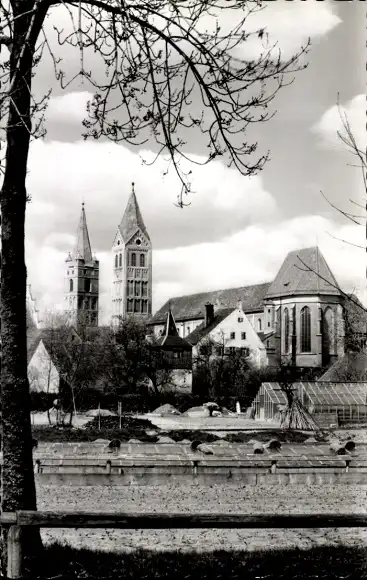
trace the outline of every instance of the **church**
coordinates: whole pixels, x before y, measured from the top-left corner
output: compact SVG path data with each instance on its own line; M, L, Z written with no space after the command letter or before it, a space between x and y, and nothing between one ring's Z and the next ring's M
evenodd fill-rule
M254 355L260 367L287 364L300 368L327 369L342 357L346 349L346 334L352 330L346 324L349 305L348 297L340 287L318 246L291 251L286 257L274 280L254 285L198 293L171 298L152 316L152 243L141 213L133 184L125 211L115 233L111 249L111 266L113 277L111 292L112 325L129 316L145 322L149 332L158 337L164 335L168 315L173 319L179 336L195 349L204 339L205 335L222 336L227 349L241 348ZM92 252L83 203L77 234L76 245L66 258L65 307L76 326L84 320L84 324L98 327L99 275L99 263ZM365 341L366 335L365 320L354 322L362 328L355 329Z

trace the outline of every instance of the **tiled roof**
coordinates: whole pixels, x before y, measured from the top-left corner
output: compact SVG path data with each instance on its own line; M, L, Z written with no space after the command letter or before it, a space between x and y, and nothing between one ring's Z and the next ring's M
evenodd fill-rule
M170 305L176 321L196 319L202 319L205 315L205 304L209 303L225 308L236 308L239 301L242 301L243 310L247 313L259 311L263 310L263 300L271 283L264 283L256 285L206 292L188 295L172 298L165 303L155 314L148 323L151 324L164 324Z
M186 340L179 336L173 315L170 308L167 314L166 327L164 334L158 340L158 345L164 348L179 347L187 350L191 350L191 346Z
M311 247L290 252L284 261L275 279L269 288L267 293L266 298L275 298L283 296L296 295L318 295L323 294L340 296L341 294L336 280L319 249L316 247ZM311 269L307 271L307 267Z
M140 229L144 234L149 241L150 239L146 227L144 223L140 209L137 200L135 192L133 187L132 191L127 204L123 217L119 226L120 231L124 242L128 242L135 233Z
M325 374L320 377L319 381L335 382L352 381L367 381L367 354L364 350L363 352L347 352L344 356L334 363L334 365L327 370Z
M85 263L91 263L93 260L91 247L85 213L84 204L83 202L80 219L78 227L76 244L71 255L73 259L81 259L85 261Z
M234 307L230 308L226 308L220 309L214 312L214 318L212 322L207 326L205 324L205 320L195 329L186 337L187 342L194 346L195 345L206 336L234 311Z

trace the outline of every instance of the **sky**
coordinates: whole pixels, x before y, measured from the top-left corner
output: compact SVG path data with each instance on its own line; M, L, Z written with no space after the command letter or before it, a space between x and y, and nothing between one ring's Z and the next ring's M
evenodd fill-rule
M107 322L110 314L112 269L111 246L134 180L138 200L153 246L153 312L170 297L202 291L260 283L274 278L288 251L318 244L343 290L354 291L365 301L365 251L351 244L365 246L364 228L352 223L331 207L321 192L336 206L359 214L362 210L348 200L363 203L364 192L360 170L349 165L355 162L337 137L340 121L336 105L338 97L342 109L347 115L358 143L365 147L365 16L362 2L311 1L293 2L278 0L267 5L250 26L266 26L272 40L277 41L284 54L293 54L310 36L312 45L307 57L308 69L296 73L293 84L282 89L273 103L276 114L271 120L252 129L261 151L270 151L270 160L260 174L248 178L217 160L203 167L192 166L192 193L189 197L190 206L180 209L175 205L178 188L177 178L172 171L163 177L165 165L160 157L153 166L142 166L140 158L150 156L149 142L141 149L104 141L85 141L81 136L86 103L91 96L90 89L78 79L64 90L57 86L50 63L41 63L34 80L37 92L53 89L46 117L47 136L31 143L27 187L31 200L27 207L26 230L26 255L28 279L40 311L63 308L65 260L74 243L81 205L84 200L93 252L100 261L100 322ZM186 145L191 155L200 160L203 152L201 138L197 137ZM67 48L63 54L66 69L76 65L80 54Z

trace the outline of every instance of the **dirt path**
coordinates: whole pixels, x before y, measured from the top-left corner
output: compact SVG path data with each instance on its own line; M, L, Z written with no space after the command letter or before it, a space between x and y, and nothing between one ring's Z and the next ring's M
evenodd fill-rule
M194 512L251 513L366 513L367 504L366 500L367 486L354 486L350 485L304 487L295 485L266 487L260 486L214 485L210 486L159 486L133 487L68 487L42 486L38 487L38 508L46 510L162 512L175 512L190 513ZM367 545L367 529L337 529L275 530L57 530L42 530L44 541L65 541L73 546L121 552L139 548L162 550L196 550L205 551L217 549L240 550L244 549L251 550L293 547L306 548L318 545Z

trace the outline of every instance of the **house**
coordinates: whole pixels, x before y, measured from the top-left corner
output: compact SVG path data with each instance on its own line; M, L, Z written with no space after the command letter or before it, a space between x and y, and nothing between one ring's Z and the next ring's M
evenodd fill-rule
M185 340L193 346L193 357L195 358L200 354L200 350L204 344L212 343L214 350L220 351L218 354L229 352L232 350L242 350L248 357L249 361L259 368L263 367L267 365L267 357L265 347L261 339L249 321L242 307L242 303L240 301L235 308L224 308L215 310L213 304L207 303L205 306L205 318Z
M168 310L165 328L161 333L161 335L153 341L150 347L154 354L157 361L157 371L160 376L158 380L162 383L167 383L161 386L181 392L191 392L192 386L192 346L188 341L179 336L173 315L171 309ZM156 373L150 373L152 382Z
M311 247L290 252L286 257L275 279L271 282L256 285L189 295L172 298L163 305L149 321L149 325L158 336L163 327L169 304L174 315L180 336L188 338L205 320L205 303L213 304L215 313L228 308L235 309L237 304L241 301L244 314L266 349L266 354L269 366L290 365L300 369L321 369L331 366L344 355L346 348L346 314L349 308L348 299L341 289L318 247ZM366 340L366 327L360 329L359 341ZM358 316L351 329L353 335Z

